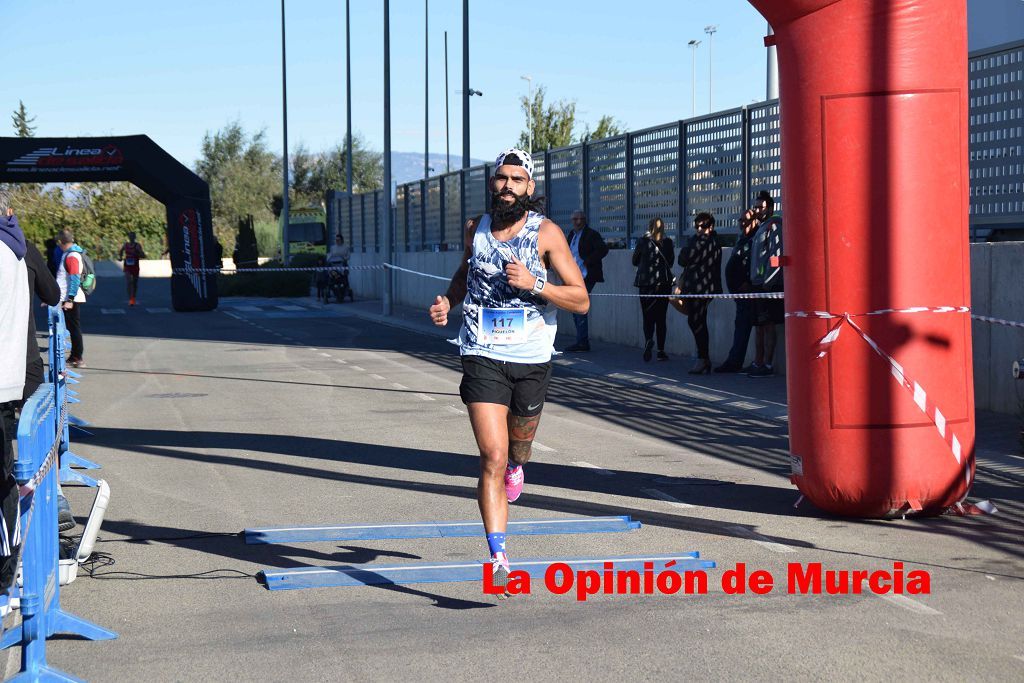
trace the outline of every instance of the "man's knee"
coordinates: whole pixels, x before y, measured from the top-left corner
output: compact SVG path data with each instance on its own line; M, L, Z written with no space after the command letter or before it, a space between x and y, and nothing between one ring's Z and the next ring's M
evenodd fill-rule
M499 477L503 477L505 468L507 467L508 455L503 449L494 449L481 452L480 459L480 467L482 478Z

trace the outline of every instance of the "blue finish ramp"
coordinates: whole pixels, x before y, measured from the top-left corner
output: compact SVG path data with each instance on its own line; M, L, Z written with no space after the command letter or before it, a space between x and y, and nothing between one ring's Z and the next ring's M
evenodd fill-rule
M459 537L470 537L484 535L482 522L436 522L369 525L363 524L245 529L246 544L269 544L332 541ZM603 517L523 520L509 521L507 531L508 535L540 535L623 532L639 529L642 525L628 516Z
M364 564L327 567L305 567L285 569L263 569L258 574L258 579L270 590L290 590L323 587L346 587L376 585L482 581L484 561L468 561L389 565ZM632 570L642 572L647 561L653 563L655 574L663 569L668 562L675 561L671 569L677 572L691 571L716 568L715 562L699 559L698 551L664 555L639 555L619 557L587 558L512 559L510 569L527 571L533 581L542 580L549 566L557 562L565 563L575 570L603 570L605 562L611 562L616 571Z

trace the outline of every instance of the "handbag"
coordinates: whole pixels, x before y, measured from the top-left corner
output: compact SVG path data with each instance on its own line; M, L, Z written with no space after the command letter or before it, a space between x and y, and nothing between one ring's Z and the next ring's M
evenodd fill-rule
M669 300L671 306L684 315L689 315L690 299L673 298ZM673 295L678 295L682 294L682 281L683 275L682 273L674 279L671 291Z

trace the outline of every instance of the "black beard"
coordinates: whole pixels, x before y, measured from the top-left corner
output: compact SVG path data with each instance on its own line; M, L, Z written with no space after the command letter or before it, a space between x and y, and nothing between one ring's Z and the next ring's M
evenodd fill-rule
M526 194L518 195L511 193L515 198L514 202L509 204L502 200L502 193L492 193L492 202L490 214L493 222L498 225L505 226L513 224L520 220L529 210L529 198Z

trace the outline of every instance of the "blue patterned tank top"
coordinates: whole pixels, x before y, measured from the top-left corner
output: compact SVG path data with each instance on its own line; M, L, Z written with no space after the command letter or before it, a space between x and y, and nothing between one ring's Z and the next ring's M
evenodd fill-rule
M497 241L491 233L491 218L487 214L481 219L473 239L473 247L467 279L467 294L463 303L463 324L457 340L462 355L479 355L502 361L520 363L544 363L550 361L554 350L554 341L557 329L557 308L540 297L508 285L504 270L513 255L536 276L546 278L547 274L538 250L539 227L545 216L531 211L524 226L516 236L506 242ZM520 343L482 343L481 338L481 309L525 309L525 340Z

